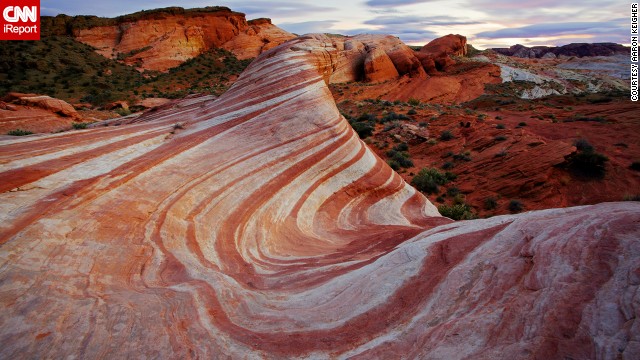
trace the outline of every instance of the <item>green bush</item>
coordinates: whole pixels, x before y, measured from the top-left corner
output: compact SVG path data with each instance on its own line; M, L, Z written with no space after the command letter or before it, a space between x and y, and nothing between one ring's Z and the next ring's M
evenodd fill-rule
M609 159L604 155L593 150L587 150L585 151L580 151L569 160L569 164L570 168L575 174L593 178L603 178L606 172L606 163Z
M450 181L455 179L456 176L453 174L448 172L442 173L434 168L422 168L418 174L413 177L411 184L417 188L420 191L430 194L437 193L439 190L439 186L444 185Z
M390 160L394 162L400 166L400 167L409 168L414 166L414 165L410 158L410 154L404 151L396 151L395 148L394 149L387 151L386 155L390 158ZM398 169L393 169L396 170Z
M447 161L440 167L445 170L449 170L455 167L455 164L453 162Z
M88 124L87 123L79 122L81 123L73 122L72 125L73 129L86 129Z
M25 130L20 129L16 129L8 132L7 135L16 136L23 136L33 134L33 132Z
M496 129L504 129L506 128L505 125L500 123L501 124L497 124L496 127Z
M399 144L394 147L393 146L393 150L398 151L407 151L409 149L408 144L407 144L403 142Z
M447 195L453 197L458 196L456 195L460 194L460 190L456 187L452 187L448 189L447 190Z
M372 135L374 130L374 128L371 124L364 122L350 122L351 125L361 139L363 139Z
M498 205L497 200L493 197L489 197L484 200L484 208L487 210L494 210Z
M127 116L131 114L132 113L131 110L122 108L119 108L114 111L121 116Z
M520 201L516 200L511 200L508 207L509 211L513 213L517 213L521 212L524 208L523 204Z
M444 130L446 131L442 131L439 138L442 141L448 141L454 139L454 135L448 130Z
M507 139L507 137L502 135L501 135L494 137L494 140L497 141L506 141Z
M577 150L585 152L592 152L594 151L594 147L585 139L581 138L582 139L579 139L574 142L574 146L576 146Z
M475 214L472 211L471 207L466 204L457 204L455 205L442 205L438 206L438 210L442 216L448 217L454 220L470 220L476 218Z
M455 160L466 161L471 161L472 159L469 151L464 151L466 152L461 152L458 154L453 155L453 159Z

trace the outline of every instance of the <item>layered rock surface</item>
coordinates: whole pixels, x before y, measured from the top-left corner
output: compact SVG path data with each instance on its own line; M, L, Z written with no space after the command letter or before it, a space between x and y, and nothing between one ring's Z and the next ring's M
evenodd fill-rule
M169 8L146 13L138 13L109 20L106 25L78 27L72 33L76 40L92 46L105 57L121 59L127 64L136 66L142 69L164 71L176 66L214 47L220 47L230 51L240 59L252 58L267 50L293 38L293 34L287 32L273 25L269 19L259 19L247 22L244 14L231 11L227 8L216 8L216 11L204 9L200 11L196 9Z
M284 358L496 358L508 353L511 358L636 358L640 356L638 287L640 283L640 204L614 203L455 223L439 216L433 205L406 183L360 141L336 108L326 84L340 63L340 52L328 37L319 35L302 37L261 55L222 98L194 98L133 120L130 124L69 133L0 141L0 218L0 357L25 357Z

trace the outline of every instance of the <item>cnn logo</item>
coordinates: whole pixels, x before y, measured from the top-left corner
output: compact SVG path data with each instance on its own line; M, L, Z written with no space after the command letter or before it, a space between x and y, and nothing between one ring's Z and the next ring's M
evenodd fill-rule
M0 40L40 40L40 0L3 0L0 6L2 13L0 20Z
M9 6L4 9L3 14L4 19L8 22L14 23L20 21L25 22L29 21L36 22L38 17L38 9L36 6L26 7L28 6L19 7Z

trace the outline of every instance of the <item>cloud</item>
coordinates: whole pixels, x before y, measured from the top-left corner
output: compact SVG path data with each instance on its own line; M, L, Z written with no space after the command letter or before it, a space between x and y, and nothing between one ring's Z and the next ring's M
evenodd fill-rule
M588 8L601 7L607 5L613 5L620 2L617 0L564 0L560 1L556 0L532 0L524 1L502 0L472 0L474 1L469 1L468 6L480 10L499 10L522 11L529 11L533 9L539 11L543 9L574 8Z
M507 38L531 38L549 36L587 34L606 34L615 31L621 31L622 27L615 22L568 22L566 23L547 23L530 25L516 28L506 28L493 31L486 31L475 34L476 38L494 39Z
M431 2L435 1L437 0L368 0L365 4L371 7L390 7L408 5Z
M41 4L43 8L47 8L53 11L48 11L47 15L55 15L59 13L65 13L69 15L76 15L80 14L106 16L115 16L139 11L172 6L177 6L188 8L211 6L211 1L205 0L191 0L178 2L174 0L143 0L135 2L128 0L113 0L106 2L93 2L74 0L42 0ZM234 11L246 13L248 19L258 17L298 17L302 14L317 13L337 10L336 8L325 6L320 6L302 1L252 1L246 0L242 1L220 0L214 5L227 6Z
M322 20L320 21L311 21L292 23L282 23L278 26L285 30L300 35L310 33L326 33L336 31L330 28L337 23L337 20Z
M411 24L417 26L438 26L461 25L465 25L482 24L482 22L476 21L463 21L456 17L444 16L437 16L427 17L411 15L396 16L390 15L380 16L370 20L365 21L364 24L373 25L385 25Z
M222 4L229 7L233 10L245 13L249 17L255 16L278 17L300 17L301 14L310 13L315 13L340 10L335 7L319 6L311 3L288 1L268 1L264 2L258 1L221 1Z
M40 11L41 16L54 16L64 12L62 10L57 8L42 7L41 6Z

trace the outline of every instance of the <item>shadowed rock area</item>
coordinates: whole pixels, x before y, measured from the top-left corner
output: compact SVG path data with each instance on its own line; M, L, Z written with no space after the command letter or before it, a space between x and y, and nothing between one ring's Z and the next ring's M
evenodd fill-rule
M630 202L541 211L458 223L439 216L435 207L365 146L336 108L327 85L343 54L327 36L313 35L296 39L262 54L223 96L187 99L120 125L66 133L0 140L0 352L1 358L103 358L371 358L480 359L578 358L631 359L640 356L638 287L640 283L640 204ZM381 51L370 52L373 69L389 67Z

